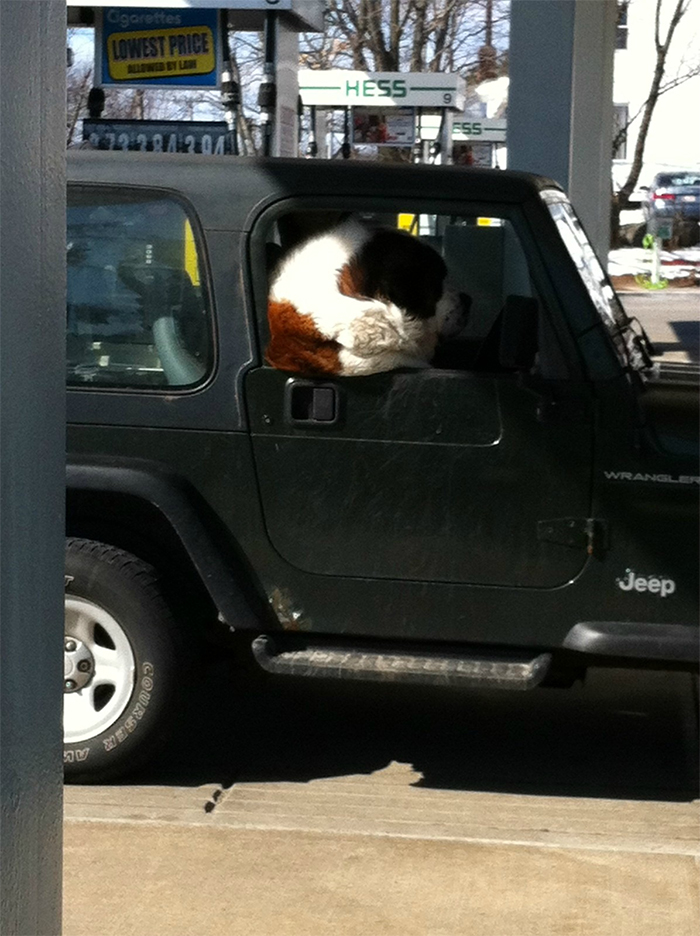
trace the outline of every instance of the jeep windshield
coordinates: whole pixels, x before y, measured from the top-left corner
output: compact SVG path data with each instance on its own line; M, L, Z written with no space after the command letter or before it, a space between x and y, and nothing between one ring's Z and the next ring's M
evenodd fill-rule
M636 319L631 319L624 310L597 257L571 204L562 191L551 189L541 191L541 196L555 222L567 250L577 268L591 298L612 339L622 363L633 370L647 370L653 366L651 345L645 331Z

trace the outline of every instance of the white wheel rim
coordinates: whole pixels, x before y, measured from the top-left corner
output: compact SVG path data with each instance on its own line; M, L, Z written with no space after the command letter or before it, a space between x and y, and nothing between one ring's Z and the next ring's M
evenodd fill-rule
M92 656L94 668L91 678L81 689L64 692L63 726L65 743L77 743L91 739L105 731L122 715L133 693L136 676L135 658L129 641L124 630L114 617L101 607L83 598L65 596L65 637L81 641Z

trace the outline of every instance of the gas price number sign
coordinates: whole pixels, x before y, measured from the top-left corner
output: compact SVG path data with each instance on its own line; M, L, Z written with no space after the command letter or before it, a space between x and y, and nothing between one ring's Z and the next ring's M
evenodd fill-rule
M85 119L83 123L83 139L97 149L150 152L191 153L210 155L223 155L232 153L230 135L225 121L164 121Z

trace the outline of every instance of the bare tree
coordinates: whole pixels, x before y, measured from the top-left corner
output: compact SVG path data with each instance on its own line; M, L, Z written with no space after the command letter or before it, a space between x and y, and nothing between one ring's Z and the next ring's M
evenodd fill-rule
M480 69L480 50L487 45L492 51L493 77L507 73L507 49L510 19L510 0L329 0L325 33L302 36L301 65L306 68L352 68L369 71L447 72L460 74L472 85L483 79ZM383 154L386 159L405 158L405 153L393 149Z
M237 130L241 144L241 151L243 155L254 155L259 151L261 140L256 137L253 117L246 113L243 107L239 107L237 113ZM230 54L230 61L234 80L237 82L239 89L243 87L242 72L234 46Z
M487 21L495 43L503 49L507 42L510 6L509 0L329 0L326 32L321 36L305 36L303 61L306 67L344 67L375 71L448 71L466 74L478 64L478 49L485 43Z
M634 154L627 179L617 192L613 192L611 202L611 228L614 246L619 236L620 213L630 205L630 198L638 183L643 166L644 153L654 111L661 96L700 72L700 67L696 64L688 68L681 74L664 82L668 53L680 22L690 6L691 0L672 0L672 4L670 17L664 36L661 24L664 0L655 0L654 36L655 64L649 91L642 107L616 135L613 144L613 154L626 136L630 123L641 115L641 122L635 145Z
M623 123L616 128L616 132L613 138L612 147L613 159L627 140L629 129L634 123L645 111L649 101L645 101L636 112ZM664 83L659 89L656 100L666 93L673 90L691 79L700 75L700 63L689 67L681 73Z
M78 128L79 122L86 112L88 94L93 83L93 69L91 64L82 63L73 65L68 70L67 74L66 145L70 146L77 142Z
M237 129L243 155L255 155L261 151L262 140L259 128L260 114L257 99L257 94L263 71L263 55L262 34L253 32L230 31L229 36L228 48L233 77L239 86L241 97L241 105L238 110L237 121Z

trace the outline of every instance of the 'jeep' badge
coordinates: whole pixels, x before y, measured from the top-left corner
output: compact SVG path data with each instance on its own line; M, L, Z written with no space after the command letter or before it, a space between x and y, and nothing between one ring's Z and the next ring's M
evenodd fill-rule
M634 591L641 593L648 592L652 594L657 594L662 597L666 597L674 593L676 589L676 584L674 580L668 578L657 576L642 576L638 575L632 570L627 569L625 579L617 578L616 581L620 589L627 592Z

